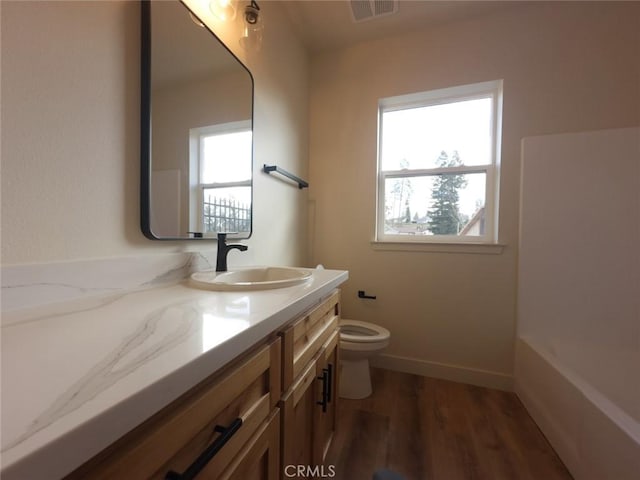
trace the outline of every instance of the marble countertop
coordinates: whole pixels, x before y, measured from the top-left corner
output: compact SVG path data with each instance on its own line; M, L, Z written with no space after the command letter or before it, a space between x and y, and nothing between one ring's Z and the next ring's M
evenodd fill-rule
M267 335L319 301L348 278L348 271L314 270L313 278L304 284L275 290L248 292L215 292L191 288L185 281L168 285L132 290L10 312L2 315L2 480L61 478Z

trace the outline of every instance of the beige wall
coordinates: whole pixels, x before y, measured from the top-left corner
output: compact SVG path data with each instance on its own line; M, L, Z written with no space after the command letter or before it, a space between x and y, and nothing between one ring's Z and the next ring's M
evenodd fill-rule
M317 55L312 59L310 148L311 258L329 267L349 269L351 277L344 291L344 316L378 323L392 330L392 342L383 363L405 369L508 387L512 366L515 321L520 159L520 140L526 136L628 126L640 123L640 3L603 4L587 2L555 4L542 3L385 40L364 43L339 51ZM504 103L499 241L507 246L501 255L479 254L381 251L372 249L375 217L377 100L381 97L504 78ZM358 288L378 296L376 302L356 299Z
M188 129L241 121L251 121L251 84L248 74L243 71L219 76L211 80L196 80L153 90L152 96L153 100L152 119L154 135L152 140L153 162L153 169L183 169L188 178L189 169L188 148ZM188 106L181 110L179 106Z
M215 243L149 242L139 230L139 2L1 2L2 34L2 261L4 265L191 250L215 251ZM308 91L306 54L293 37L278 4L271 4L263 10L270 16L261 51L247 54L238 50L239 25L213 25L237 54L245 59L255 78L254 235L247 243L250 251L229 257L230 264L302 264L306 259L306 193L259 172L263 163L276 163L305 176L307 172Z

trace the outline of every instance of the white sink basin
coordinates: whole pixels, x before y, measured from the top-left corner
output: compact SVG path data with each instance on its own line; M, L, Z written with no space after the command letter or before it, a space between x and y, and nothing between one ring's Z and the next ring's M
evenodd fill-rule
M262 290L280 288L297 285L305 282L310 279L312 275L312 271L304 269L285 267L260 267L254 268L239 269L227 272L214 272L210 271L193 273L190 278L190 283L199 288L221 291L237 291Z

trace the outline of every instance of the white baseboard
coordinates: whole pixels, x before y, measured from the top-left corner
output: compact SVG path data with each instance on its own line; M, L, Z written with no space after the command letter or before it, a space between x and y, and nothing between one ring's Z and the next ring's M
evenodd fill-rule
M508 374L433 362L418 359L382 354L372 358L370 362L372 366L380 368L458 382L507 391L513 391L513 376Z
M514 383L514 390L527 411L548 441L571 473L574 478L578 479L585 478L582 473L582 468L577 447L574 440L571 439L567 432L563 430L562 422L558 422L536 399L535 395L530 394L528 389L520 382L516 380Z

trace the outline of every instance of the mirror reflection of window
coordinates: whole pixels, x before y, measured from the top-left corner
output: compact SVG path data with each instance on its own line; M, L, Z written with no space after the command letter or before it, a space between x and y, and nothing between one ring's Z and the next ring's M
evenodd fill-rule
M190 129L191 156L191 172L197 172L197 176L193 175L191 186L192 194L196 201L190 203L195 206L191 213L191 218L198 224L191 227L198 231L202 231L205 236L213 236L219 232L249 233L251 228L251 189L252 167L252 134L250 121L243 121Z

